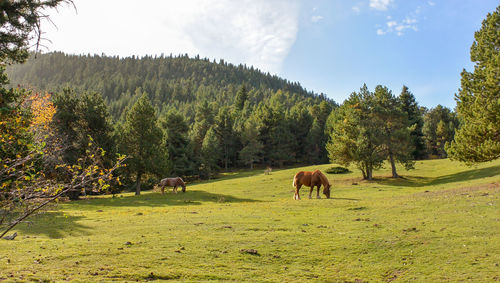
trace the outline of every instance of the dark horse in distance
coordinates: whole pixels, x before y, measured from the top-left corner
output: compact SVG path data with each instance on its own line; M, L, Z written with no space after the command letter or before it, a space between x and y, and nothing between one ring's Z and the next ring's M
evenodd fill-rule
M330 188L331 186L326 176L319 170L312 171L314 172L306 171L301 171L297 173L294 177L293 181L293 185L295 188L294 200L300 200L300 196L299 191L302 185L310 187L309 197L311 200L311 195L313 190L316 185L317 189L317 198L320 199L319 190L323 184L323 194L328 198L330 198Z
M173 178L165 178L160 181L160 186L162 194L164 194L164 189L166 186L169 187L173 187L173 192L176 193L177 193L177 187L180 186L182 187L182 192L184 192L186 191L186 187L184 182L180 177L177 177Z

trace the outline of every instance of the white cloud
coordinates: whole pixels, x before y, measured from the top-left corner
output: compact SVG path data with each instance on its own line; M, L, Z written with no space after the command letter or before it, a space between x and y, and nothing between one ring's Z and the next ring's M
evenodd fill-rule
M317 15L313 16L312 15L311 20L314 24L315 23L323 19L323 16Z
M397 22L395 21L390 21L386 23L388 28L391 28L397 25Z
M140 4L131 0L100 1L96 0L74 0L78 13L71 7L60 8L58 13L50 11L52 19L58 28L53 27L46 22L43 27L46 32L45 37L53 42L46 44L50 50L59 50L70 53L82 54L91 53L125 56L153 54L182 54L187 53L193 56L197 54L203 57L220 58L236 64L245 63L273 73L279 73L282 63L296 39L298 29L299 5L297 1L278 0L274 1L259 0L229 1L231 0L210 1L198 0L178 2L162 1L150 1Z
M385 30L380 28L376 31L377 35L384 35L390 33L394 33L399 36L405 35L404 34L406 30L409 30L418 31L417 23L417 19L416 18L406 17L403 21L399 22L393 20L391 21L386 22L386 26L387 26Z
M353 6L352 9L353 12L357 14L359 14L361 10L359 6Z
M404 21L403 19L403 23L408 24L406 25L416 24L417 22L418 21L414 18L412 18L406 17Z
M436 4L434 2L430 1L428 1L429 6L433 6Z
M370 0L369 6L374 9L379 10L385 11L391 3L394 0Z

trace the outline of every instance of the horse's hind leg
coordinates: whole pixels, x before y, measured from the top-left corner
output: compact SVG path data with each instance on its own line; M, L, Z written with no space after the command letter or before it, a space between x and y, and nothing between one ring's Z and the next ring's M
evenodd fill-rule
M164 194L164 186L161 186L161 192L163 196Z
M177 186L174 186L173 191L176 195L177 193Z
M294 200L300 200L300 196L299 192L301 185L297 185L295 188Z
M310 189L309 195L309 199L312 199L312 193L314 189L314 186L311 186Z

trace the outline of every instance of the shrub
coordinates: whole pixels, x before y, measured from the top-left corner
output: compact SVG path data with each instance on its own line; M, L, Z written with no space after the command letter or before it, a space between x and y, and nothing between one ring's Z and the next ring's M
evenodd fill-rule
M338 166L334 167L332 167L326 170L325 172L329 174L340 174L349 173L350 171L350 170L344 167Z

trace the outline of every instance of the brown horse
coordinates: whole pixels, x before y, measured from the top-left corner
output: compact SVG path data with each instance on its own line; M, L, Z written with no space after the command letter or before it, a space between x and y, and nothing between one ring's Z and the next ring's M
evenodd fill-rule
M173 178L165 178L160 181L160 186L162 194L164 194L164 189L166 186L171 187L173 187L173 192L176 193L177 193L177 187L180 186L182 187L182 192L184 192L186 191L186 187L184 182L180 177L177 177Z
M328 198L330 198L330 188L331 186L326 176L319 170L312 171L314 172L306 171L301 171L297 173L294 177L293 181L293 185L295 188L294 200L300 200L300 196L299 191L302 185L309 186L310 188L309 197L311 200L311 195L313 190L316 185L317 189L317 198L320 199L319 190L322 184L324 188L322 193Z

